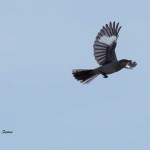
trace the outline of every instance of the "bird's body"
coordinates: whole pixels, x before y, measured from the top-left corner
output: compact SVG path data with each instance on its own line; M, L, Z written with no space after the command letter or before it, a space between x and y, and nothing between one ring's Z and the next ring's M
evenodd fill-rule
M89 70L83 69L79 69L73 70L73 74L76 79L83 83L88 83L98 76L100 74L102 74L105 78L109 77L106 75L114 73L124 68L130 68L130 69L136 66L138 64L135 62L130 61L132 60L123 59L119 61L118 61L116 56L115 49L117 44L118 34L121 28L121 25L119 28L119 24L118 22L116 26L114 21L113 24L110 21L109 25L107 24L101 29L97 36L93 46L94 50L94 54L95 58L99 65L101 65L101 66L95 69L87 69Z
M119 62L118 61L104 65L102 65L102 66L97 68L98 71L106 74L111 74L116 72L122 69L119 65Z

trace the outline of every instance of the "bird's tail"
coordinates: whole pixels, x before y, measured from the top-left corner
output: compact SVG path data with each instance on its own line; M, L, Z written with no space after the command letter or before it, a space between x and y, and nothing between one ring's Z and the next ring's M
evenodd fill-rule
M75 78L76 79L82 83L87 84L85 83L89 83L99 75L95 70L91 70L81 69L76 69L72 71L72 73Z

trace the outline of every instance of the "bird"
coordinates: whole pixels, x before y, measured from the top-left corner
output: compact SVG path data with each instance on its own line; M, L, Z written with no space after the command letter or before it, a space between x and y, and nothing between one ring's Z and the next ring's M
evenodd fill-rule
M131 60L125 59L118 60L116 54L115 49L117 45L117 40L119 36L119 32L122 26L119 25L119 21L118 23L112 22L110 22L101 28L101 29L98 33L94 42L93 48L94 50L94 55L97 62L100 66L94 69L73 69L72 73L75 79L79 81L84 84L85 84L89 83L99 75L101 75L105 78L108 78L108 75L115 73L123 69L123 68L130 69L134 68L137 64L136 62Z

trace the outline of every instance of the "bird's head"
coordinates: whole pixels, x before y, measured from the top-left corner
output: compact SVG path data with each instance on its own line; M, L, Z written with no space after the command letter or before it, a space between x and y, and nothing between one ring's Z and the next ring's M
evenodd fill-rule
M136 62L132 62L132 60L123 59L119 61L119 65L123 68L130 69L134 68L137 64Z

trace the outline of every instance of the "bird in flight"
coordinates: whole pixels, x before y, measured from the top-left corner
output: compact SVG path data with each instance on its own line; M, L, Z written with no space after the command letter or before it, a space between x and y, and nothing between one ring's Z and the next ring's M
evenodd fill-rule
M110 23L103 26L99 33L97 35L93 46L94 50L94 55L97 62L100 66L100 67L93 69L74 69L72 72L73 76L79 81L84 84L89 83L99 75L103 75L104 78L108 78L108 75L116 72L119 71L124 68L129 69L130 69L134 68L137 64L137 63L131 60L124 59L118 60L116 55L115 50L117 44L117 40L119 36L119 32L121 28L121 25L120 27L118 22L117 24L114 22L110 22Z

